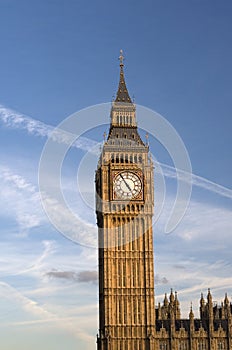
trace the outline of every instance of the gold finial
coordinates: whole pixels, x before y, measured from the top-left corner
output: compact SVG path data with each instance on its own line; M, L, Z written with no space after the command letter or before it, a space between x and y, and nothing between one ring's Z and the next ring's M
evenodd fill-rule
M119 59L120 61L120 66L124 66L123 60L124 61L123 51L121 48L120 53Z

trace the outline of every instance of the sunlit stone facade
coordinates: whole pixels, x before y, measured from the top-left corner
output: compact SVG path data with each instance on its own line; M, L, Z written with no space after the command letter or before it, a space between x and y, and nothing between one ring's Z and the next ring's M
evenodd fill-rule
M96 209L99 244L99 332L97 338L97 350L228 350L232 350L232 307L226 295L223 305L218 306L213 304L211 293L208 290L207 301L201 296L200 305L200 319L195 319L191 308L188 319L181 319L180 307L177 295L171 291L169 298L165 295L163 305L155 306L152 218L154 210L154 199L153 166L147 143L143 142L138 133L136 118L136 108L129 95L125 83L123 67L123 57L121 53L120 58L120 79L116 98L112 104L111 115L111 123L108 136L104 143L96 172Z

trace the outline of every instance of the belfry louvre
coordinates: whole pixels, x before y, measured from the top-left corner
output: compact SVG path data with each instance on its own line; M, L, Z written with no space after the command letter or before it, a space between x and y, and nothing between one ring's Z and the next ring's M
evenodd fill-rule
M143 142L138 132L136 117L136 107L130 97L125 83L123 57L121 51L120 58L120 76L117 94L111 109L111 122L108 136L104 143L96 172L96 208L99 248L99 332L97 338L97 350L232 350L232 306L226 294L224 301L221 305L214 305L211 293L209 289L206 300L201 294L200 305L200 318L196 320L191 307L188 319L181 319L180 305L176 293L171 292L169 299L166 294L162 305L155 306L153 246L152 218L154 210L154 187L153 164L149 152L149 145Z

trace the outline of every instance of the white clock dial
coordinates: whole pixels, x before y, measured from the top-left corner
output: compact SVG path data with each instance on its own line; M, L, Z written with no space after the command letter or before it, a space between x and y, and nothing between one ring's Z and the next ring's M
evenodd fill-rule
M127 171L123 171L116 175L113 186L114 186L114 191L118 199L131 199L137 197L140 192L141 192L142 188L142 184L141 180L139 176L132 172Z

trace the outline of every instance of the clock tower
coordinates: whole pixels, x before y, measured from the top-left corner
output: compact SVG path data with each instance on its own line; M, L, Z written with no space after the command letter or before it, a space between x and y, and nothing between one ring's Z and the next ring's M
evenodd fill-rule
M152 220L154 205L153 163L149 155L149 146L143 142L138 132L136 117L136 108L130 97L125 83L123 57L121 50L120 57L120 77L117 95L112 104L111 113L111 122L108 136L103 146L96 173L96 210L98 230L99 286L99 333L97 339L98 350L154 350L155 320L154 287L153 239L152 226Z

